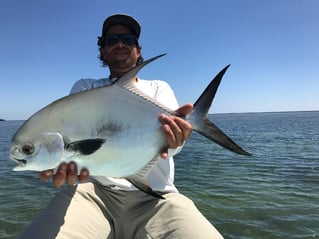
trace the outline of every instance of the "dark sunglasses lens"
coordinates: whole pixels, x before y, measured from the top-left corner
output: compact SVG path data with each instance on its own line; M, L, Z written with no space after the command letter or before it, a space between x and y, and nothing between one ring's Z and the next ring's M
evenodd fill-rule
M127 45L133 45L137 43L137 40L135 36L133 35L123 35L122 38L123 43Z
M112 46L116 44L121 40L124 44L128 45L132 45L137 44L137 40L136 36L135 36L131 34L126 34L122 35L108 35L104 37L104 44L108 46Z
M118 43L120 39L120 37L115 35L108 35L110 36L105 36L104 40L104 44L108 46L110 46L114 45Z

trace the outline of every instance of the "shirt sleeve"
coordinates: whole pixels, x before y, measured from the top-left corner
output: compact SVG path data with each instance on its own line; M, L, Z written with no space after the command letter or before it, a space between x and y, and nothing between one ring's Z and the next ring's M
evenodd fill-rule
M164 105L174 110L178 109L179 106L176 98L174 92L167 82L163 81L157 81L157 90L154 98L158 101L162 103ZM175 155L179 153L182 149L185 143L185 141L183 145L178 147L175 149L168 149L168 157L174 156Z
M161 81L157 81L157 89L154 97L155 99L171 109L176 110L179 106L176 98L174 92L167 82Z
M70 92L70 94L72 94L83 91L91 89L94 81L96 80L93 79L81 79L77 81L73 86Z

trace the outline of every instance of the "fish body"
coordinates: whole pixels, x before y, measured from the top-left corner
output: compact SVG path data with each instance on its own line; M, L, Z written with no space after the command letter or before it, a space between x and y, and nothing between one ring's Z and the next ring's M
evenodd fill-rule
M62 162L75 161L79 167L87 167L91 175L121 178L126 178L144 185L147 174L156 163L162 150L166 147L166 140L161 124L158 119L159 114L175 115L175 112L146 95L135 87L135 78L138 71L147 64L159 57L159 55L135 67L109 86L104 86L66 96L48 105L30 117L17 131L13 137L10 149L10 158L19 164L14 169L15 171L30 170L40 171L57 167ZM239 154L250 155L207 119L207 113L227 66L218 74L195 103L193 112L184 118L191 123L194 130L220 145Z

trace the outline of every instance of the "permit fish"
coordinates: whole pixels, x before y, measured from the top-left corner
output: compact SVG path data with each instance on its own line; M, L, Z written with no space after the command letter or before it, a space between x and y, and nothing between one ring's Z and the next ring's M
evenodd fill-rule
M169 115L176 115L175 111L163 105L139 90L136 86L135 78L140 69L149 63L166 54L163 54L145 61L129 71L111 85L95 88L70 95L57 100L35 113L17 130L12 139L10 150L10 158L18 164L13 170L18 171L28 170L39 171L56 168L62 162L75 161L79 167L88 167L91 176L103 176L119 178L125 178L138 188L156 197L162 198L162 196L153 191L147 184L147 175L160 158L160 152L166 147L166 139L161 127L158 117L162 113ZM208 119L207 114L223 76L229 65L218 73L194 104L193 111L182 118L191 123L192 129L221 146L236 153L246 155L251 155L239 146Z

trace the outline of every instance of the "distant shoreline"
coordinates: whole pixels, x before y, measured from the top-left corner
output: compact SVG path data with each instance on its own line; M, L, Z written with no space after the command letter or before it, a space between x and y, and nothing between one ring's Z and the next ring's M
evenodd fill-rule
M208 115L232 115L249 114L272 114L289 113L300 113L315 112L319 112L319 110L297 110L295 111L269 111L261 112L263 111L257 112L259 111L253 112L228 112L224 113L222 112L212 113L208 113ZM8 120L0 119L0 121L26 121L26 119L12 119Z
M289 113L304 113L319 112L319 110L306 110L302 111L272 111L266 112L268 111L262 112L241 112L219 113L208 113L208 115L232 115L249 114L272 114Z

